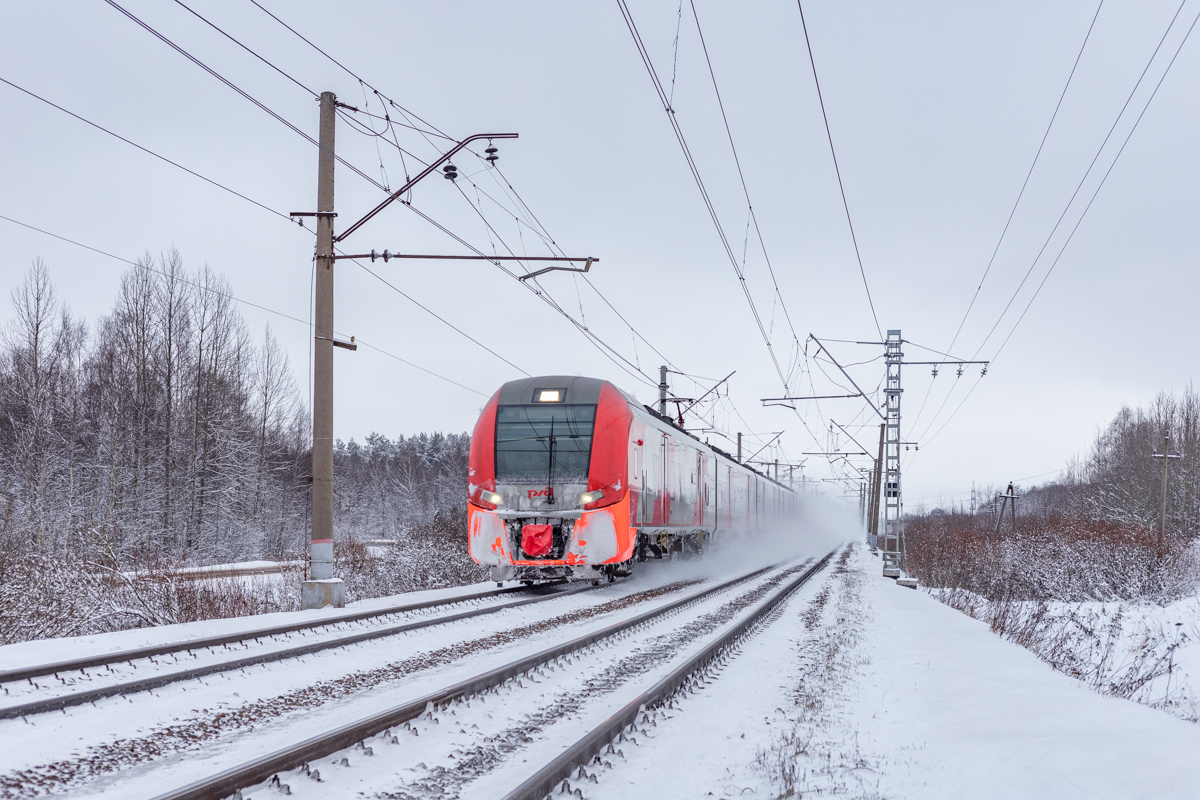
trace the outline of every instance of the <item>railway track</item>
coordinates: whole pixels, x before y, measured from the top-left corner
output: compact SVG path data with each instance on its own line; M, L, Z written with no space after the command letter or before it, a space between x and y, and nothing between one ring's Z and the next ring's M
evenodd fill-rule
M827 565L832 553L813 563L760 570L693 591L677 599L358 720L269 753L158 796L157 800L208 800L273 788L289 793L306 788L318 796L334 787L320 787L321 771L348 767L349 755L314 770L311 765L354 747L353 758L373 755L373 748L400 742L394 734L416 736L422 720L427 720L426 731L438 731L439 714L457 715L457 710L506 691L551 691L534 685L564 680L584 680L582 690L565 686L547 712L531 717L541 723L525 723L488 737L488 748L508 752L525 746L538 724L556 724L591 695L593 707L608 708L609 693L627 686L612 677L621 671L637 676L657 676L656 681L581 735L574 744L540 767L517 765L518 775L498 774L498 778L518 787L505 792L489 785L487 796L506 796L506 800L541 798L586 767L621 732L637 722L639 711L663 701L764 620L787 597ZM584 679L574 664L590 658L597 675ZM459 733L482 739L482 733L467 734L465 720L456 717L444 730L465 726ZM675 631L659 630L672 616L683 616L683 624ZM465 765L477 755L459 747L459 765ZM690 621L685 611L692 606L703 610ZM680 660L667 674L659 676L664 664ZM617 647L616 660L601 652ZM494 764L489 756L478 759L482 764ZM469 767L466 778L479 777Z
M66 692L56 691L50 696L24 702L0 706L0 719L23 717L89 703L108 697L128 695L157 688L181 681L296 657L486 615L576 594L598 588L589 584L551 591L516 587L500 588L447 599L411 603L324 619L260 629L236 635L224 635L137 649L0 672L0 684L24 680L32 684L33 677L58 676L63 672L83 671L117 663L147 660L184 651L189 652L278 637L292 633L461 603L506 596L518 592L538 592L537 596L345 634L302 644L282 647L232 659L221 658L210 664L160 672L148 677L109 683L92 688Z
M530 591L529 587L515 586L490 589L452 597L402 604L378 609L340 614L319 619L268 627L244 632L197 638L183 641L86 656L38 665L0 670L0 684L25 680L67 672L79 671L123 662L218 646L364 620L458 603L474 601L512 593Z

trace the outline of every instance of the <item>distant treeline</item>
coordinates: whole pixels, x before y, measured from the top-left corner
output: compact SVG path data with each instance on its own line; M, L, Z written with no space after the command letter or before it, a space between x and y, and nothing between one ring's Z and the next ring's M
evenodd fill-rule
M123 275L112 311L89 325L60 303L45 265L38 260L12 294L14 317L0 335L0 549L9 558L25 554L136 563L209 563L256 558L303 558L307 536L311 445L307 410L288 360L269 328L259 338L252 335L233 301L228 281L207 267L189 271L176 252L157 259L145 257ZM376 433L363 444L338 442L335 457L335 530L341 538L401 538L440 514L456 513L464 503L469 437L465 434L424 434L391 440Z
M1190 384L1181 394L1161 393L1147 406L1134 409L1124 407L1096 437L1085 456L1071 461L1059 479L1032 488L1017 486L1017 518L1055 513L1069 514L1075 519L1117 524L1127 528L1157 531L1160 513L1163 461L1152 456L1164 450L1164 435L1169 434L1168 451L1182 456L1171 460L1168 468L1166 532L1191 540L1200 535L1200 396ZM1001 505L991 500L1006 489L991 485L979 492L976 514L992 519ZM969 511L966 502L931 510L919 508L915 516ZM976 525L982 530L989 526L981 521ZM1009 524L1006 510L1004 527Z

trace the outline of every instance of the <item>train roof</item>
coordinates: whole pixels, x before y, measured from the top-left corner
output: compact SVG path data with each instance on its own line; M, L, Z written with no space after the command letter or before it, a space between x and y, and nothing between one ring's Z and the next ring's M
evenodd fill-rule
M607 382L600 379L577 376L539 376L506 382L501 388L498 402L505 405L532 404L540 391L559 391L563 393L558 401L567 404L593 404L598 403L602 386Z

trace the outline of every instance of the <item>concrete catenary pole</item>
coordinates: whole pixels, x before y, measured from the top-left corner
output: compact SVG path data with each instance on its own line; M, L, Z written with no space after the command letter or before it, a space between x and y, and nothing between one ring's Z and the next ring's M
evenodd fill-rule
M344 585L333 577L333 350L334 328L334 275L333 242L336 97L333 92L323 92L320 98L320 117L318 170L313 410L312 425L313 478L309 580L305 582L302 593L304 608L344 607Z

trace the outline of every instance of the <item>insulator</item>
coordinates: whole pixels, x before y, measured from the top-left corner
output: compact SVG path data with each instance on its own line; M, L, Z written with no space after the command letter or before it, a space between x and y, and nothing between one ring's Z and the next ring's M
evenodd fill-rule
M444 177L447 179L454 181L457 177L457 167L452 164L448 164L443 167Z
M486 160L493 165L498 159L498 149L494 146L489 146L483 151L487 154L485 160Z

